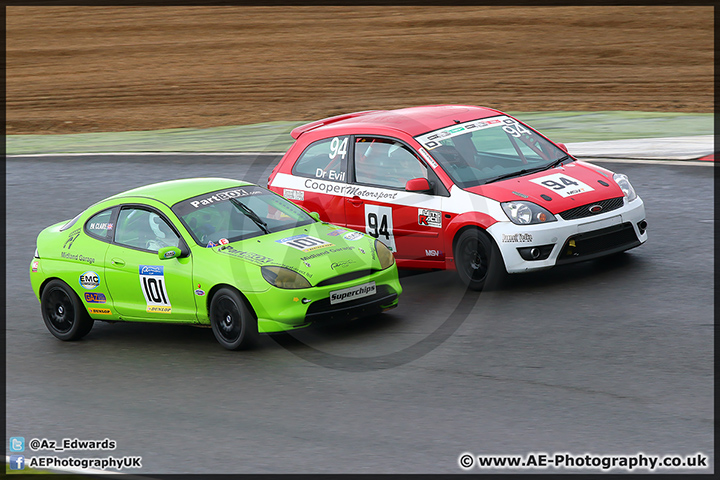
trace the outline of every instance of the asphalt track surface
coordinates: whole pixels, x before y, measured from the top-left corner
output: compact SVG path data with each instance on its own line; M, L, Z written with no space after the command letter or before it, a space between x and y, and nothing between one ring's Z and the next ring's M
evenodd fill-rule
M153 181L198 176L223 176L265 183L276 157L155 155L151 156L21 157L7 159L7 435L34 438L114 439L118 446L113 452L32 452L79 458L142 455L142 473L457 473L460 453L522 455L529 453L691 455L700 452L710 457L708 473L714 472L713 435L713 184L712 167L601 163L608 168L628 174L646 204L650 238L645 245L613 258L512 277L500 292L467 293L451 272L402 274L404 292L397 310L345 325L264 338L258 350L228 353L217 344L210 330L181 326L98 322L86 339L71 344L56 340L46 329L27 277L37 234L49 224L66 219L106 196ZM597 471L549 469L534 473Z

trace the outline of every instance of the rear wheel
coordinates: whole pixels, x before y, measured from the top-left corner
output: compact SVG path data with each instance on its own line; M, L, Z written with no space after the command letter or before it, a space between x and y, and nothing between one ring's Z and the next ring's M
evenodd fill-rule
M53 280L44 288L41 298L41 308L44 322L49 331L57 338L66 341L78 340L88 334L95 322L88 314L85 308L76 294L67 284L59 280Z
M474 228L464 231L459 237L455 245L454 254L455 265L460 278L470 289L479 291L485 288L495 288L499 287L506 274L499 250L491 239L483 232Z
M221 288L213 297L210 307L210 317L212 330L218 342L225 348L229 350L235 350L246 349L254 346L257 338L257 322L239 293L232 288Z

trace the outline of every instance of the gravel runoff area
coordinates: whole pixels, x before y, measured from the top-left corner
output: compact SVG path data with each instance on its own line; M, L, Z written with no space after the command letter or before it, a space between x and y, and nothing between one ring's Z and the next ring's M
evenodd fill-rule
M307 121L345 112L444 103L483 105L510 112L634 112L713 113L713 7L645 6L540 7L408 6L157 7L13 6L6 7L7 134L62 134L226 127L283 121Z

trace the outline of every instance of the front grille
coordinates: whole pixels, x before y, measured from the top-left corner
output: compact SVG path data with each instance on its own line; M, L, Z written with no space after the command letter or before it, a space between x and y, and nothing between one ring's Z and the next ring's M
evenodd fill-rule
M565 220L574 220L604 213L617 209L623 206L623 197L617 197L576 207L562 212L558 214ZM590 208L596 206L596 205L602 207L599 211L591 213Z
M345 320L380 313L397 299L397 294L392 288L387 285L377 285L375 294L374 295L332 305L329 298L327 298L313 302L309 307L306 314L306 320L313 323Z
M322 281L317 284L318 288L319 287L327 286L355 280L371 275L376 272L373 270L358 270L360 271L351 272L339 275Z
M568 263L592 258L626 250L640 245L640 242L631 223L625 223L623 224L614 226L594 231L571 236L565 243L558 257L557 264Z

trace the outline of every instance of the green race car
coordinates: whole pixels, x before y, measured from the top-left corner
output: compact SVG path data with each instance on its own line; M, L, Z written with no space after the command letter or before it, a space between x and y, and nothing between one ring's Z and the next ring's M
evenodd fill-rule
M76 340L88 334L95 320L183 323L211 327L220 345L231 350L250 347L259 333L281 332L304 327L313 323L357 318L394 308L402 291L393 255L382 243L367 235L325 223L275 193L254 184L219 178L201 178L170 181L136 188L95 203L71 220L51 225L40 233L30 271L31 285L40 302L44 322L52 334L62 340Z

